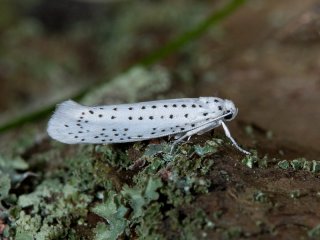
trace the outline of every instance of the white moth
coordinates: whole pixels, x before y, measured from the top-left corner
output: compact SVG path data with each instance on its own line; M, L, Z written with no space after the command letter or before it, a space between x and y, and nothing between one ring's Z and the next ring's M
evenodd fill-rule
M103 106L87 107L70 100L64 102L59 105L48 123L48 133L52 138L64 143L71 144L86 143L99 144L132 142L161 137L170 135L174 135L176 139L173 146L186 138L189 140L192 135L196 134L200 135L221 125L226 135L231 141L237 149L246 154L251 154L239 146L232 137L224 121L229 121L235 118L238 111L233 102L214 97L201 97L199 98L190 98L163 100L126 104Z

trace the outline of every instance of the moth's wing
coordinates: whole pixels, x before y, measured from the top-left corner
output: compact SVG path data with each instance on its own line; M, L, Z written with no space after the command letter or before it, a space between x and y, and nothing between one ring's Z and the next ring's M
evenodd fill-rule
M203 116L202 113L207 111L203 103L197 98L184 98L182 99L174 99L153 101L119 105L119 110L130 109L130 111L127 111L128 117L132 117L133 120L128 121L128 124L132 124L137 127L132 129L133 138L138 139L141 135L140 139L147 139L171 135L175 135L179 133L188 131L195 127L208 117ZM141 121L137 121L137 119L141 119Z
M176 126L181 120L174 119L175 121L169 122L171 114L167 113L173 104L178 104L179 101L156 101L139 103L89 107L80 105L73 101L69 100L59 105L49 121L47 130L50 137L58 141L69 144L86 143L111 143L130 142L159 137L172 134L171 126ZM168 105L168 108L163 107L163 104ZM177 129L178 133L182 129Z
M64 143L72 144L81 143L109 143L128 142L141 140L182 133L201 126L220 114L219 112L211 113L205 102L197 98L186 98L184 99L176 99L116 105L91 107L83 106L70 100L59 105L48 124L48 133L52 138Z
M78 123L77 124L76 116L81 115L81 113L85 108L85 107L71 100L68 100L58 105L54 113L48 122L48 126L47 131L50 137L56 140L64 143L71 144L79 143L81 140L76 134L75 130Z
M103 106L90 107L81 105L73 101L69 100L62 103L57 108L50 120L49 120L47 132L52 138L58 141L69 144L88 143L96 144L103 143L109 143L128 142L132 139L128 134L128 120L125 115L118 111L119 105Z

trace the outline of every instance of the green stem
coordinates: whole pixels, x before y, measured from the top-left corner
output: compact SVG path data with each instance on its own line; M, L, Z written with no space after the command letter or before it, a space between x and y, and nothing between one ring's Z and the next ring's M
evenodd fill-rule
M154 63L160 59L162 59L166 57L188 43L192 40L199 37L204 33L210 28L216 25L232 13L239 7L247 1L245 0L233 0L228 4L221 9L217 11L212 14L193 29L183 34L177 38L171 41L142 60L140 64L145 65L150 65Z

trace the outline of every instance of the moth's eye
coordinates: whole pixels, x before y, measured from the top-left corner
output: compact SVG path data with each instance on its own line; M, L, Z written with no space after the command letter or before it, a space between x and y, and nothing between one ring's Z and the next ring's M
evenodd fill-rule
M233 112L232 114L229 110L226 112L231 114L229 114L223 118L226 120L229 120L233 118Z

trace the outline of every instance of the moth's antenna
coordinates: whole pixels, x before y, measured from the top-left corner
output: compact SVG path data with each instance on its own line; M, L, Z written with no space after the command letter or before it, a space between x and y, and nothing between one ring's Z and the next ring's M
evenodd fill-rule
M213 122L221 119L231 114L229 113L231 112L227 113L226 113L213 119L209 119L211 120L208 122Z
M225 134L230 140L237 149L242 152L248 155L252 154L251 153L241 148L236 142L231 135L231 134L228 128L224 122L222 121L220 121L220 123L222 126L224 130Z

